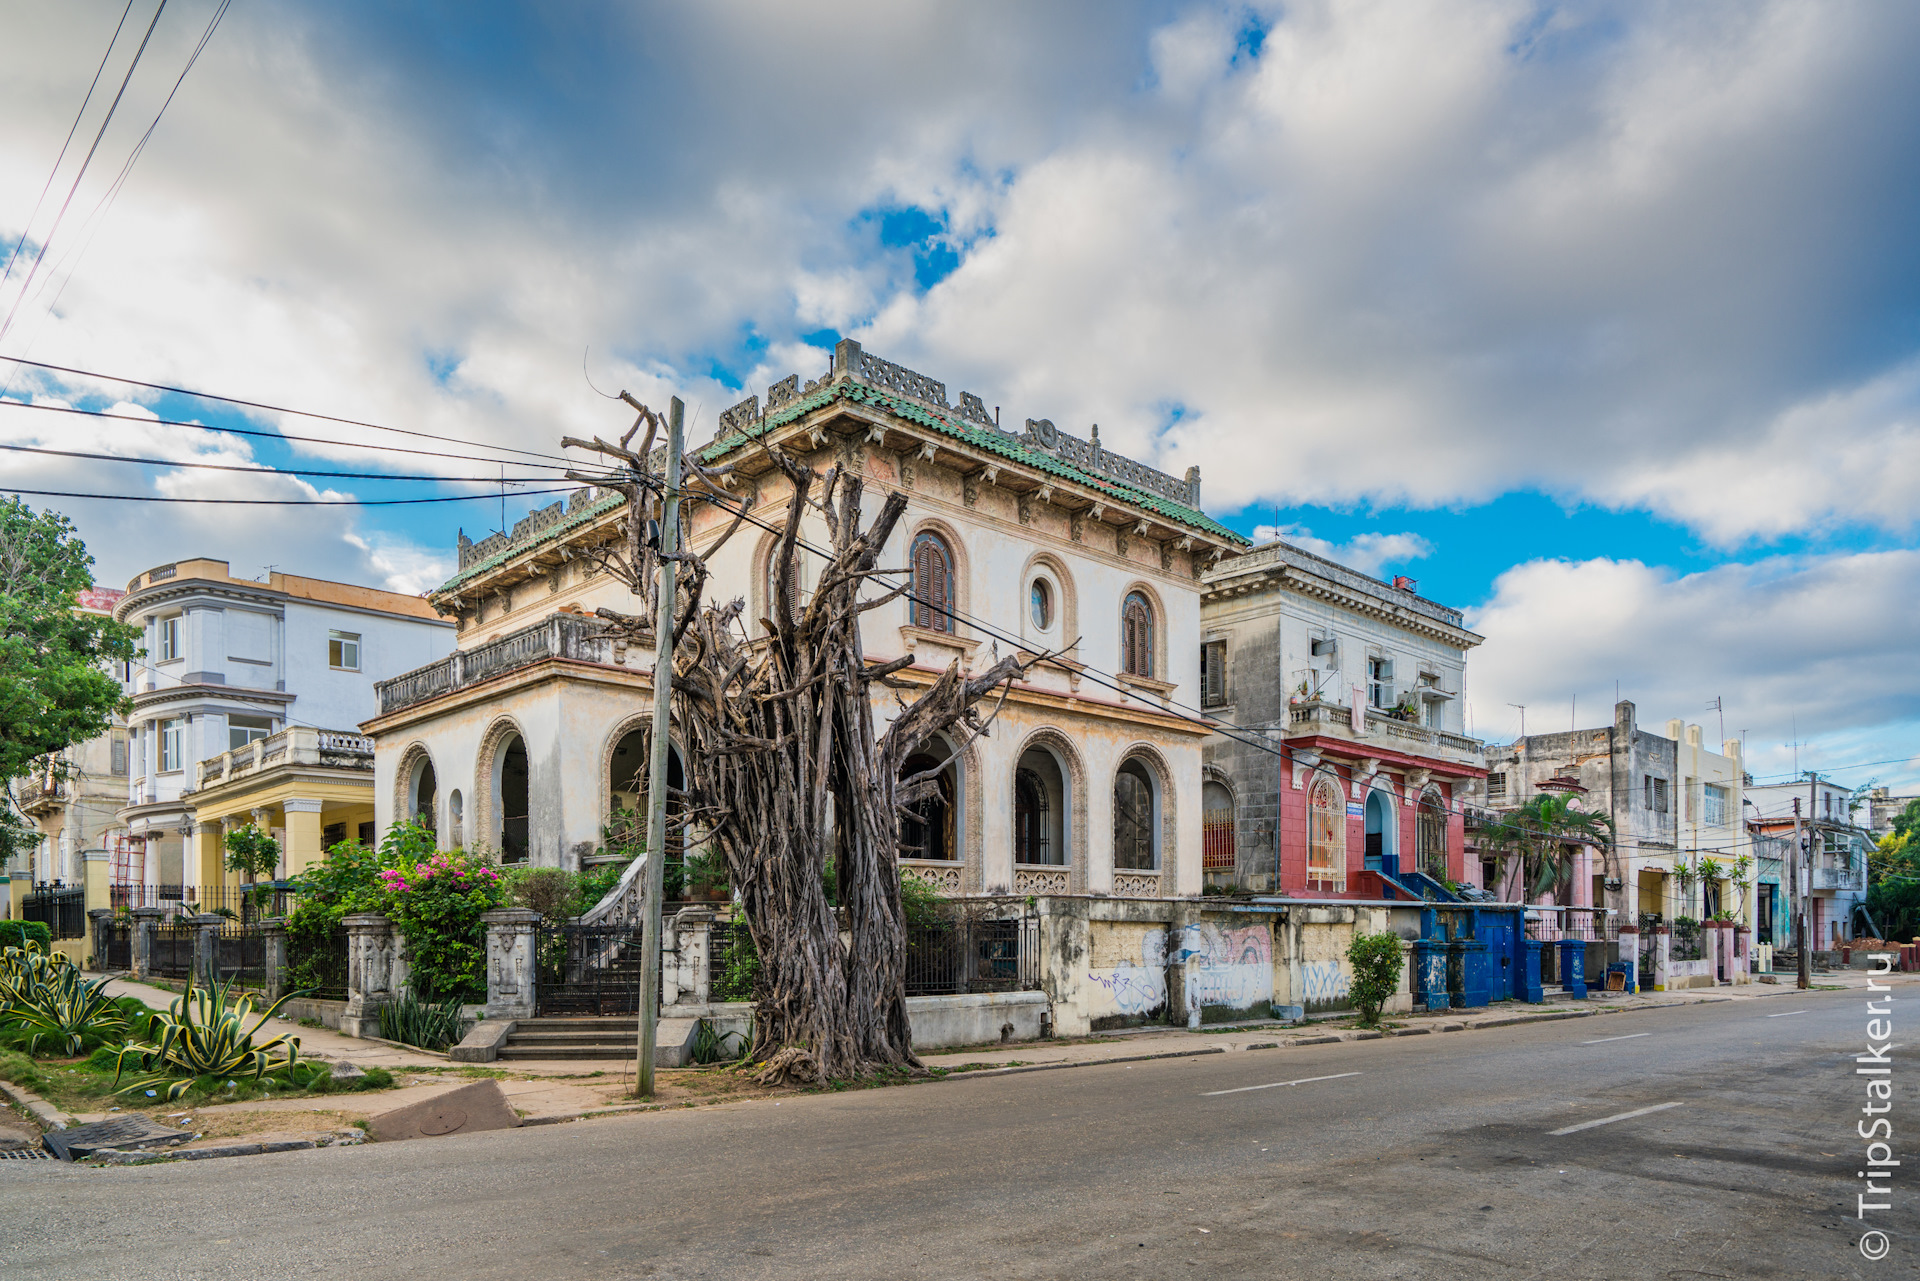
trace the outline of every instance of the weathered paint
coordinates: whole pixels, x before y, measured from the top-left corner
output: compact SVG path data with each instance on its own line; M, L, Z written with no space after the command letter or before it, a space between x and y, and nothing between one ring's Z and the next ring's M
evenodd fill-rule
M1179 931L1169 961L1184 965L1184 999L1190 1020L1196 1012L1204 1022L1210 1008L1230 1014L1265 1013L1271 1008L1274 992L1273 946L1270 929L1264 922L1236 927L1207 920L1186 925Z

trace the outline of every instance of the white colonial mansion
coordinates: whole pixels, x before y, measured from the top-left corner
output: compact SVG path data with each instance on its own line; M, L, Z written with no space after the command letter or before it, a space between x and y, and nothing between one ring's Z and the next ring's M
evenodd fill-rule
M862 473L869 513L896 489L910 500L882 564L911 568L914 592L863 617L862 647L873 662L913 655L901 678L928 684L956 658L969 668L990 665L996 652L1059 653L1013 690L989 736L974 741L948 769L946 794L905 827L906 861L949 893L1105 893L1148 896L1193 895L1201 889L1201 742L1208 730L1180 706L1199 706L1202 571L1245 541L1200 512L1197 468L1178 479L1115 454L1037 419L1013 434L971 393L950 406L944 385L844 343L818 383L791 376L721 415L719 435L698 453L705 464L733 463L725 492L693 486L684 527L695 551L712 548L740 502L769 526L785 521L787 484L761 447L781 449L822 471L836 464ZM488 844L507 861L574 868L595 852L612 808L638 800L643 732L651 720L651 652L607 637L591 613L600 606L635 612L628 590L580 552L620 537L624 497L586 488L476 545L461 537L459 572L428 599L458 626L453 655L378 685L379 713L361 727L375 739L377 823L417 814L432 820L444 844ZM748 526L711 558L710 599L746 599L746 619L765 618L773 530ZM829 534L810 517L801 540L822 548Z

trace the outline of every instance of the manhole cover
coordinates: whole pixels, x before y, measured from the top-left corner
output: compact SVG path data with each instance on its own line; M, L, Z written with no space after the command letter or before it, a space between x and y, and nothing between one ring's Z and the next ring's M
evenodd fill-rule
M63 1160L78 1160L99 1149L148 1144L176 1144L193 1138L190 1132L159 1125L142 1116L130 1116L48 1132L44 1139L45 1146Z
M432 1109L423 1116L418 1125L418 1130L422 1135L435 1136L451 1133L465 1125L468 1119L468 1113L463 1109L456 1106L440 1106Z

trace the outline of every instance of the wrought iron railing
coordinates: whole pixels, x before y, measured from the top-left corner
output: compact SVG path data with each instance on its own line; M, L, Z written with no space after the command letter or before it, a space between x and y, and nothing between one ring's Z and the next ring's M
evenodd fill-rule
M1039 990L1039 922L1035 916L999 918L965 917L951 922L907 927L906 992L908 996L955 995L973 993Z
M116 908L157 907L171 915L188 916L209 913L227 916L246 922L253 922L272 917L285 917L296 903L295 891L282 882L263 882L253 888L243 885L190 886L158 885L151 886L119 885L110 887L110 904Z
M242 987L259 987L265 985L265 934L259 926L234 923L219 927L215 940L215 980L222 983L231 982Z
M544 1017L637 1014L642 961L640 929L632 925L541 925L536 932L536 1013Z
M64 885L57 881L39 885L23 899L22 916L24 920L45 923L54 939L84 938L86 934L85 887Z
M181 917L159 922L154 929L148 968L153 975L181 980L190 980L193 976L193 966L199 930Z

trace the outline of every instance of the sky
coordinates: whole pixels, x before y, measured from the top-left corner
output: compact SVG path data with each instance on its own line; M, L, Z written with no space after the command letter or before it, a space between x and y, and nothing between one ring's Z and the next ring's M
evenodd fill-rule
M422 592L452 572L456 529L476 539L542 503L539 463L563 434L611 434L627 417L603 392L684 398L698 442L723 408L789 373L818 376L840 336L1023 417L1043 418L1176 474L1199 465L1207 511L1253 538L1281 537L1460 608L1485 641L1468 659L1472 731L1493 742L1531 731L1606 723L1616 690L1655 728L1675 716L1742 740L1756 776L1820 767L1840 782L1920 789L1920 665L1915 662L1920 427L1920 8L1887 4L1295 3L500 5L236 0L180 79L220 0L67 0L0 10L0 260L21 249L0 292L0 354L496 446L449 446L0 361L0 442L140 458L431 476L441 480L261 477L11 452L0 457L7 485L93 495L468 500L402 507L221 507L41 498L76 519L107 585L187 555ZM141 421L94 419L20 405L109 409Z

